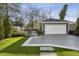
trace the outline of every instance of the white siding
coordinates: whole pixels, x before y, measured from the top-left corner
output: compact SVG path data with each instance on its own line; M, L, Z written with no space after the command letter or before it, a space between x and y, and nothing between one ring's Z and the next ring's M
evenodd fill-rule
M66 24L45 24L45 34L66 34L67 33L66 30Z

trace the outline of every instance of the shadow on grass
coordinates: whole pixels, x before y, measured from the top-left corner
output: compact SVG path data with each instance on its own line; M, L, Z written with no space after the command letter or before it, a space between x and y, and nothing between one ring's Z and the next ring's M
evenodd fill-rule
M35 55L40 55L40 48L38 47L32 47L20 46L28 39L26 38L22 38L22 39L9 46L0 52L1 53L8 53L15 54L15 55L19 54L22 55L20 54L27 55L32 55L30 56Z
M79 56L79 51L68 49L62 48L54 47L54 50L58 56Z

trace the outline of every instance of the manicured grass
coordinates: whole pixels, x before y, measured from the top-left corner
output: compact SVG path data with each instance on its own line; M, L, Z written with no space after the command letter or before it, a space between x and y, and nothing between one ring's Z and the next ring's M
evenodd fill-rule
M19 40L6 48L1 51L0 52L0 56L33 56L36 55L34 56L40 55L40 50L39 49L41 48L37 47L31 47L21 46L27 39L28 38L23 38Z
M7 38L1 41L0 42L0 51L12 44L17 41L21 39L22 38L24 37L13 37L11 38Z
M39 56L40 54L40 47L32 47L20 46L29 38L23 37L11 37L13 38L8 38L4 40L0 41L0 56ZM79 51L78 51L67 49L54 47L54 51L52 52L54 52L59 56L79 56Z
M54 47L54 49L57 55L60 56L79 56L79 51L72 50L68 49L60 48Z

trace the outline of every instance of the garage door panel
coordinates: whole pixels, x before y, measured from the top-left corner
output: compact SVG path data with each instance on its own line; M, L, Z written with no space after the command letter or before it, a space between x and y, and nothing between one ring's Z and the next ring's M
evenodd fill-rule
M66 34L66 24L45 24L45 34Z

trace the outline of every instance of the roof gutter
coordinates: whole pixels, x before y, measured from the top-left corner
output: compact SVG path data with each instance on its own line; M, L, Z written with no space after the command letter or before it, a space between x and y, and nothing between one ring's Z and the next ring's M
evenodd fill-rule
M42 22L43 24L50 23L51 24L52 23L56 24L54 23L62 23L60 24L66 23L67 24L69 22L61 22L63 21L59 22L53 21L55 22Z

